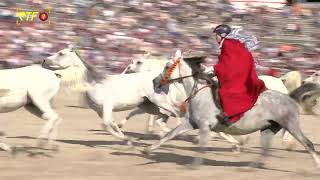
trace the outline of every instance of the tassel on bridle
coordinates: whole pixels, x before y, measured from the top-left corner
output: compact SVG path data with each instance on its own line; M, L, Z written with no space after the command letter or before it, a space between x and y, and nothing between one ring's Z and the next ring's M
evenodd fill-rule
M164 78L161 79L160 84L162 85L166 84L172 75L177 66L180 62L181 59L180 56L168 70Z

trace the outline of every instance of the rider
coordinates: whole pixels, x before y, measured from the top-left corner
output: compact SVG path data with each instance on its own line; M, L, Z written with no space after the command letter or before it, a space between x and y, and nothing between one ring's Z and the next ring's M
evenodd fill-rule
M219 91L220 100L223 110L216 118L222 123L228 124L237 120L240 119L244 112L253 107L260 93L267 89L263 81L258 78L255 68L254 59L246 46L238 40L228 36L231 32L231 28L227 25L222 24L216 27L213 31L216 40L221 50L218 63L205 71L207 73L211 73L217 76L220 88Z

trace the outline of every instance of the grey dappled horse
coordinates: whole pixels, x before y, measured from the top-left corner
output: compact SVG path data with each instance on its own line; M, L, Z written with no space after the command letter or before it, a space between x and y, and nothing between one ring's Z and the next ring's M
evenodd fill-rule
M287 95L271 90L267 90L260 94L254 107L245 113L241 119L233 124L226 126L219 123L215 116L220 112L216 104L213 100L212 90L197 83L201 68L202 59L191 61L185 61L182 56L180 51L177 51L173 60L167 64L163 71L154 81L155 83L161 81L155 85L161 88L169 83L177 82L181 82L185 88L186 94L192 95L196 92L198 93L188 100L186 115L186 119L178 126L167 134L159 141L143 151L148 154L160 147L162 144L178 135L195 129L199 129L199 133L200 139L199 143L200 147L200 153L204 153L208 140L210 131L223 132L233 135L243 135L252 133L257 131L261 131L261 137L262 153L252 166L261 165L266 156L271 144L272 137L283 128L296 138L306 149L311 155L318 167L320 167L320 160L314 148L313 144L303 133L299 125L299 116L298 107L295 101ZM202 157L200 156L194 159L194 165L200 165L202 162Z

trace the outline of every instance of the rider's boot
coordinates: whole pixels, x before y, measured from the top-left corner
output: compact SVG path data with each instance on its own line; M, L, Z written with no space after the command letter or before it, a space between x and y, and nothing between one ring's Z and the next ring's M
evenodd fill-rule
M228 116L224 115L224 113L222 112L218 114L217 113L216 117L220 123L226 125L230 125L229 118Z

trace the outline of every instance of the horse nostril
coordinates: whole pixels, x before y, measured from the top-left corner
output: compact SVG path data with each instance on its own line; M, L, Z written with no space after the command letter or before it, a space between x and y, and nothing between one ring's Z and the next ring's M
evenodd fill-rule
M44 60L43 60L41 65L43 66L46 60L45 58Z

